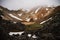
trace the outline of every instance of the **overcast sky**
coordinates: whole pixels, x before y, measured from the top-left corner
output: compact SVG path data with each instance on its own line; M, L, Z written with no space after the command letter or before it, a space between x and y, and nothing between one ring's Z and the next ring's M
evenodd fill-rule
M22 8L25 9L30 9L37 6L46 5L56 5L54 6L60 5L60 0L0 0L0 5L1 5L11 10L14 10Z

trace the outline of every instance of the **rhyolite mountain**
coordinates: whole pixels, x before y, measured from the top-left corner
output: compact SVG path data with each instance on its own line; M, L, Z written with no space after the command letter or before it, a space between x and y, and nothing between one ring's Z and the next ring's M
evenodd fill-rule
M2 17L3 19L8 20L15 22L22 22L24 24L32 24L37 23L42 24L46 21L50 20L52 15L53 15L53 9L54 11L55 7L37 7L30 10L29 12L26 10L21 9L17 10L10 10L4 7L0 6L0 11L3 12L2 15L3 13Z

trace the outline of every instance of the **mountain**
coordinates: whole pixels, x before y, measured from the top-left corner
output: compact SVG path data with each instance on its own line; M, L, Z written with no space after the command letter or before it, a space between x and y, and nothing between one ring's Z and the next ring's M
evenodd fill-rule
M27 10L20 9L18 10L8 10L8 9L1 6L0 7L0 11L4 12L3 13L2 18L6 20L9 20L15 22L19 22L20 20L23 24L27 24L31 23L29 24L36 23L40 23L41 24L45 22L45 20L49 19L52 15L55 8L56 7L40 7L32 8L28 13Z

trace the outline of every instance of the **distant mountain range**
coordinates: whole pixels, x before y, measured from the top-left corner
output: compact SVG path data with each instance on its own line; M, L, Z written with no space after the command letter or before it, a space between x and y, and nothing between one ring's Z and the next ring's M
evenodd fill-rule
M1 11L3 15L1 15L2 18L6 20L9 20L15 22L22 22L24 24L29 24L30 23L31 24L36 23L40 23L41 24L49 20L50 20L54 10L56 7L37 7L30 10L29 12L26 10L21 9L17 10L8 10L8 9L1 6L0 7L0 11ZM0 12L0 14L1 14L1 13Z

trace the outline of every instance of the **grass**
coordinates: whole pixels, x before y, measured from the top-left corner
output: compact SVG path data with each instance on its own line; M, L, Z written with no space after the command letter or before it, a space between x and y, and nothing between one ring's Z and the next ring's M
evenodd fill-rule
M43 25L35 23L34 24L28 25L26 26L26 30L35 30L40 29L44 26Z

